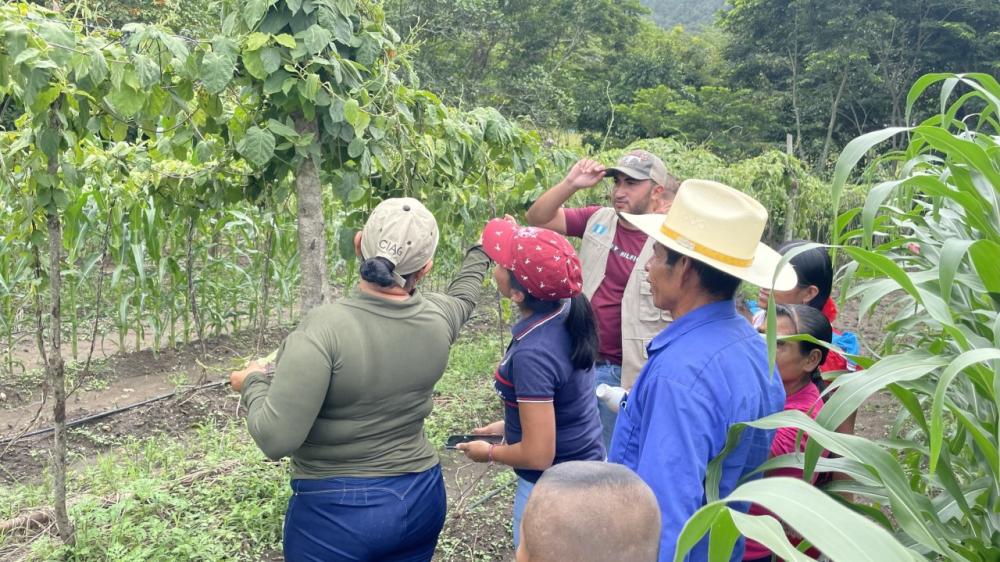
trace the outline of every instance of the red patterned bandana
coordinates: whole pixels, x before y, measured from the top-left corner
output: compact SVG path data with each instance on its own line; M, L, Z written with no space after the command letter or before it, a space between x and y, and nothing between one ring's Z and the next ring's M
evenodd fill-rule
M580 261L572 245L558 233L547 229L531 227L522 227L503 219L493 219L487 223L483 237L483 248L489 257L503 267L513 272L517 282L536 298L543 300L554 300L573 297L582 292L582 271Z

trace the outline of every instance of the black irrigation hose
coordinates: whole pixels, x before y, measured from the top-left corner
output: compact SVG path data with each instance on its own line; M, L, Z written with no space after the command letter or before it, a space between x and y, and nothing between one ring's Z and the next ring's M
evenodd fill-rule
M180 391L175 391L132 404L71 421L66 424L67 429L79 425L123 412L172 397L177 396ZM0 440L0 446L16 440L25 439L49 433L54 431L55 427L48 427L18 436L4 438ZM230 383L227 379L225 380L202 384L189 390L193 392Z

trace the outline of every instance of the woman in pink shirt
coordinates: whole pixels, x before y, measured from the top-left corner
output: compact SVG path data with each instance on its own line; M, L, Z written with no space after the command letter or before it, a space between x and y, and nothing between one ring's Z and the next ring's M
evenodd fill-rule
M827 349L811 342L778 340L775 360L786 394L785 410L799 410L815 418L822 409L820 367L827 358ZM807 305L794 304L790 305L776 305L777 333L778 337L802 334L811 336L817 340L828 343L832 340L832 328L826 317L818 310ZM777 429L770 451L770 456L775 457L794 452L798 429L790 427ZM761 562L772 560L772 554L766 547L748 538L745 549L744 561ZM803 473L801 469L786 468L769 471L766 476L783 476L802 478ZM753 504L748 512L752 515L761 515L769 513L759 506ZM798 451L803 451L808 437L803 434ZM801 540L790 533L789 538L795 545Z

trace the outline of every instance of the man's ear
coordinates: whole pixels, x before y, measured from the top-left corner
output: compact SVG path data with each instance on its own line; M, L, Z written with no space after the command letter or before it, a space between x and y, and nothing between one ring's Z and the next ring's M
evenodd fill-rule
M650 193L654 203L652 211L661 214L665 214L669 208L672 198L668 198L668 194L663 186L654 183Z
M682 283L687 284L691 279L694 283L698 284L697 274L694 270L694 262L693 258L682 254L681 257L674 265L675 270L679 268L682 276Z
M354 246L357 258L361 258L362 256L361 249L362 231L357 231L354 237Z

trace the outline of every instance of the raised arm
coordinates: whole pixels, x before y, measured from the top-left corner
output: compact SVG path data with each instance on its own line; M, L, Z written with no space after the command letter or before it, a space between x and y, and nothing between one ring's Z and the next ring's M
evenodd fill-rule
M579 190L597 185L605 175L605 169L603 165L595 161L587 159L582 159L575 164L563 180L543 193L528 210L526 214L526 219L528 223L534 226L550 229L564 235L566 234L566 220L564 211L562 207L569 198Z
M470 317L478 302L483 287L483 283L490 269L491 261L482 249L481 245L477 244L467 251L460 270L456 276L449 285L445 293L428 293L424 296L436 304L447 319L452 333L452 343L457 339L462 326Z

